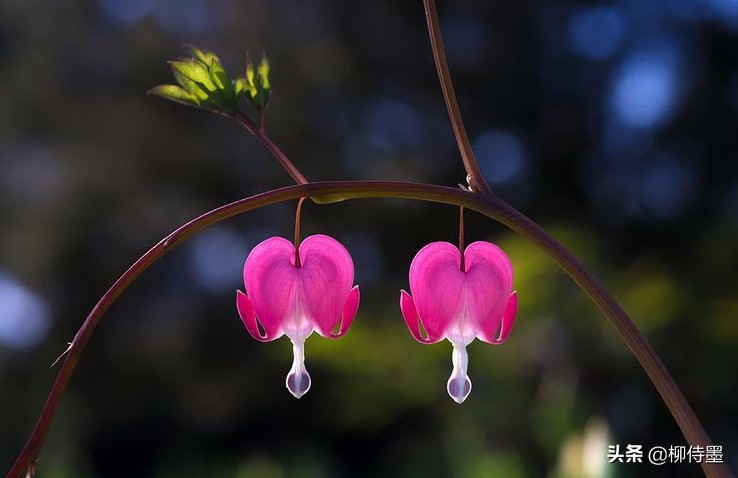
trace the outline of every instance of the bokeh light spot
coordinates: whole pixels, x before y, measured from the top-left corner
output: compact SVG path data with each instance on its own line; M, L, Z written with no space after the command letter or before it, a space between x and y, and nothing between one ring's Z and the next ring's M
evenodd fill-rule
M528 161L526 150L519 138L512 133L502 130L488 130L474 139L472 146L485 177L493 184L502 184L521 179L524 174Z
M423 129L420 117L412 106L401 100L380 98L368 103L363 113L362 124L368 135L377 145L389 151L394 151L404 148L413 149L419 147L423 139Z
M609 6L583 8L575 12L570 18L568 31L570 40L576 52L587 58L598 60L605 60L611 58L618 50L622 44L626 28L625 19L619 9Z
M157 3L153 13L156 20L163 29L174 34L190 34L194 32L202 31L212 26L214 19L213 13L208 4L205 0L178 0L176 1L161 1Z
M221 227L215 227L202 232L194 238L190 251L190 256L192 273L197 284L204 289L214 292L219 292L240 285L244 262L249 251L245 240L232 230Z
M12 348L19 349L31 347L40 342L47 334L51 325L51 315L49 306L44 299L21 284L5 273L0 272L0 319L0 344Z
M683 21L692 23L704 20L710 15L710 7L709 3L714 0L668 0L667 5L669 12L677 18Z
M734 29L738 27L738 0L703 0L708 3L711 15L714 19L726 26Z
M155 5L154 0L99 0L99 4L103 11L110 17L116 21L123 23L135 23L144 19L151 11Z
M611 95L611 105L616 116L625 124L635 127L651 128L659 125L668 119L672 114L677 93L675 63L667 53L636 53L627 58L616 74Z

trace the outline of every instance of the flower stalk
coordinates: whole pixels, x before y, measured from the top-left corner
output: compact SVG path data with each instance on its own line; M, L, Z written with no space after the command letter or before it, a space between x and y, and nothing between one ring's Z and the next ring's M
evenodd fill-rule
M465 261L465 257L463 253L465 249L464 222L464 208L459 206L459 229L458 248L462 253L460 257L460 265L459 267L461 272L466 272Z
M301 267L300 250L299 252L300 240L301 212L302 207L305 197L301 197L298 202L296 210L294 233L295 260L295 267L299 268Z

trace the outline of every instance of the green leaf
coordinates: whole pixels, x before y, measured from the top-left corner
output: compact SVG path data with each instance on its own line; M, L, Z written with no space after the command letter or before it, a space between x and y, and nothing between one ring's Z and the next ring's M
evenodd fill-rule
M175 79L180 86L191 95L196 98L200 100L205 100L209 98L210 94L201 84L194 81L183 75L176 70L173 70L173 75Z
M263 57L256 69L248 55L247 56L245 83L247 85L245 98L250 105L258 111L262 111L266 106L270 98L271 90L269 75L270 70L268 60L266 56Z
M225 89L231 87L231 82L229 77L226 71L222 65L217 58L214 58L209 65L209 73L212 80L218 89Z
M246 81L252 89L253 87L254 89L254 78L255 74L254 69L254 65L251 61L251 57L247 54L246 55Z
M196 59L202 63L209 66L214 58L220 63L218 56L214 53L206 49L201 49L189 44L186 44L185 47L190 54Z
M231 111L236 109L236 94L231 79L217 57L214 57L211 61L209 71L211 78L217 87L225 103Z
M255 89L248 82L245 77L239 77L234 80L234 86L236 97L236 101L239 102L246 99L246 100L252 97L252 89L255 95Z
M171 61L169 63L173 71L201 85L206 91L216 91L217 87L212 80L208 69L206 65L195 59L191 59L183 61Z
M247 82L246 78L242 77L237 77L234 81L234 86L236 94L240 98L250 90L251 86Z
M257 68L259 79L260 77L261 84L264 90L269 90L271 89L269 77L270 68L268 60L265 54L262 59Z
M178 103L197 107L201 105L198 99L194 97L180 86L167 84L165 85L159 85L147 91L147 94L158 96Z

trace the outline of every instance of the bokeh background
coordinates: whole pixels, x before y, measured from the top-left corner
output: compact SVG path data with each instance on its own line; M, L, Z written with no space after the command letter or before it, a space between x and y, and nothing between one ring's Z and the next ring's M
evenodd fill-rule
M287 339L264 345L249 338L234 309L234 290L242 286L241 269L249 249L268 236L292 234L294 204L277 205L218 224L173 251L142 276L111 309L92 338L61 405L38 467L41 477L470 477L701 476L697 465L606 464L607 444L685 445L683 438L641 368L594 306L551 261L526 242L488 219L468 213L468 240L491 240L503 246L514 262L521 307L513 335L505 346L470 345L470 371L475 390L461 407L445 395L451 348L448 343L422 347L408 335L397 302L413 254L429 241L456 239L456 209L447 206L380 198L304 208L303 230L337 236L353 254L362 295L361 310L347 337L335 342L311 337L306 351L314 388L298 402L283 388L292 353ZM215 50L234 76L242 72L246 51L271 58L274 93L268 113L268 131L309 179L406 179L454 186L464 179L432 63L421 2L314 0L0 0L0 468L9 469L35 422L56 371L49 369L101 294L144 251L186 220L224 203L291 182L289 178L247 132L226 119L144 95L147 88L172 81L165 61L181 55L184 42ZM462 0L438 5L451 68L475 152L495 191L551 231L603 279L658 351L733 469L738 468L737 370L738 354L738 2L731 0L492 1Z

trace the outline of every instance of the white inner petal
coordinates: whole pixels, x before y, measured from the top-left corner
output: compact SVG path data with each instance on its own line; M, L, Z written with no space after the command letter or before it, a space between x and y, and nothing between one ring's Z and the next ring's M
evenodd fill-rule
M446 330L446 336L450 342L456 346L464 347L471 343L476 337L477 333L476 326L468 316L467 308L468 296L465 285L462 292L461 305L458 314L451 322L451 324Z
M295 295L293 311L283 323L283 329L285 334L291 339L293 343L302 343L310 336L314 329L314 325L308 318L304 311L304 308L302 303L301 292L298 281L296 285Z
M304 350L304 342L300 342L292 341L293 345L293 363L286 379L286 386L290 392L297 398L299 398L305 394L310 389L311 383L311 379L305 367Z
M452 399L459 404L466 400L471 391L472 384L470 379L467 374L468 358L467 352L465 346L454 344L452 355L453 371L447 383L447 390Z

